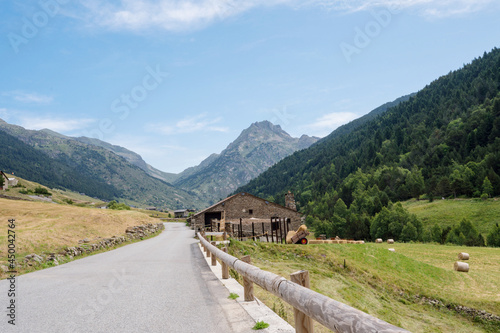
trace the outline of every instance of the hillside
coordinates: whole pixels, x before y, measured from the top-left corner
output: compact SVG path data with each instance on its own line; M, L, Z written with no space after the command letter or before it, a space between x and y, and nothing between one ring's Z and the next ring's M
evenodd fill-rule
M407 101L389 109L374 119L342 135L331 135L309 149L298 152L285 159L237 191L245 191L263 197L273 196L280 199L287 190L294 191L302 211L314 215L325 232L351 238L371 239L377 235L400 237L400 232L410 221L410 217L404 217L395 229L378 230L372 226L374 216L383 211L385 215L400 214L397 207L389 207L389 202L418 198L425 193L429 197L476 197L481 195L494 196L500 193L500 50L495 48L461 69L450 73L431 83ZM421 234L421 228L414 219L408 227L412 236Z
M213 203L218 201L259 175L277 162L297 151L309 147L319 139L304 135L300 138L293 138L278 126L266 121L253 124L246 130L220 154L214 154L209 157L198 166L184 171L174 183L178 187L196 193L209 202Z
M452 227L456 225L464 219L475 222L475 226L478 232L488 235L496 224L500 224L500 201L496 198L489 200L467 199L443 200L435 200L432 202L425 200L418 201L414 200L403 202L403 206L411 213L416 215L422 222L426 226L432 226L436 225L443 229L447 227Z
M161 171L146 163L140 155L121 146L113 145L95 138L81 137L73 138L78 141L86 144L93 145L106 149L124 158L129 162L145 171L149 175L164 181L170 183L174 182L178 177L178 175Z
M13 172L24 178L29 179L50 187L65 188L80 192L84 192L91 196L106 200L117 199L134 205L153 206L164 208L202 207L206 204L199 201L197 197L177 188L166 182L151 176L137 166L130 163L124 158L107 149L94 145L87 144L48 130L32 131L0 121L0 134L2 138L2 144L0 148L0 169L4 170L9 173Z
M92 240L99 237L106 238L125 234L125 230L129 227L150 223L158 223L158 220L138 211L130 210L118 210L87 208L43 202L34 202L11 200L0 198L0 216L14 218L16 222L16 255L19 261L27 255L33 253L39 254L46 253L59 253L64 247L80 245L78 241L87 238ZM0 244L7 244L7 223L1 223L0 228ZM8 266L7 257L7 248L3 245L0 249L0 266ZM0 268L0 279L3 272ZM26 272L21 268L21 272Z
M434 332L498 332L500 328L500 321L480 319L479 315L481 310L500 317L500 281L497 273L500 269L500 253L497 249L431 245L427 244L376 244L370 243L362 245L330 244L301 246L248 242L231 241L228 252L237 257L251 255L252 264L262 269L288 278L290 274L302 270L309 270L311 289L393 324L415 333ZM258 298L282 317L292 323L294 319L292 308L275 296L256 287L255 292ZM453 265L459 252L471 253L471 271L466 274L453 271ZM315 322L314 332L331 332ZM469 311L461 311L457 306L468 307ZM395 249L395 253L388 251L389 247Z

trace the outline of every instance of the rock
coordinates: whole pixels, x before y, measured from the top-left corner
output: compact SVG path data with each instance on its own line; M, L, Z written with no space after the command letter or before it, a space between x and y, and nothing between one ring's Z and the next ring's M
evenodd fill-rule
M0 266L0 270L4 273L5 273L9 271L9 268L7 266L1 265Z

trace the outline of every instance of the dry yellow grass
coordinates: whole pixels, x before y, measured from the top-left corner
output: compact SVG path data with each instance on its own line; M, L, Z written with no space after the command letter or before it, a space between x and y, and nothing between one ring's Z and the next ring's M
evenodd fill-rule
M118 211L76 207L68 205L60 205L51 203L20 201L4 199L0 199L0 264L6 265L7 247L8 219L16 219L16 242L17 258L22 258L25 254L47 252L58 252L62 247L78 245L78 240L86 238L93 239L99 237L110 237L114 235L123 235L127 227L140 225L148 223L158 223L159 219L154 219L143 213L135 211Z

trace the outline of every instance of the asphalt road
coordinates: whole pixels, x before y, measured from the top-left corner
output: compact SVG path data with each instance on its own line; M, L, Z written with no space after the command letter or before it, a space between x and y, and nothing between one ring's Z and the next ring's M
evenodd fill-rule
M10 299L7 294L10 283L6 280L0 281L0 332L54 333L59 332L187 332L219 333L234 332L252 332L253 321L238 303L227 299L228 292L210 271L197 245L193 231L179 223L167 223L165 231L157 237L122 247L115 250L81 259L59 266L20 276L16 282L16 326L9 325L8 308Z

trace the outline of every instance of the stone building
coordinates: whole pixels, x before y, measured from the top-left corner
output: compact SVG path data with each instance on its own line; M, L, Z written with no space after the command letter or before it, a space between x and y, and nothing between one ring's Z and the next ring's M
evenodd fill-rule
M235 226L238 227L241 223L243 228L243 232L248 235L252 230L252 222L257 233L262 233L262 229L268 232L276 228L276 223L272 224L271 219L275 220L280 219L287 222L287 228L291 230L296 230L303 222L303 215L297 211L295 201L292 194L288 193L286 199L288 208L247 193L238 193L194 215L189 219L192 228L198 231L204 228L209 230L218 231L226 231L231 232Z
M0 171L0 177L3 177L4 179L4 184L2 188L0 189L4 190L8 189L9 186L15 186L18 184L18 180L17 179L12 177L10 178L2 171Z

